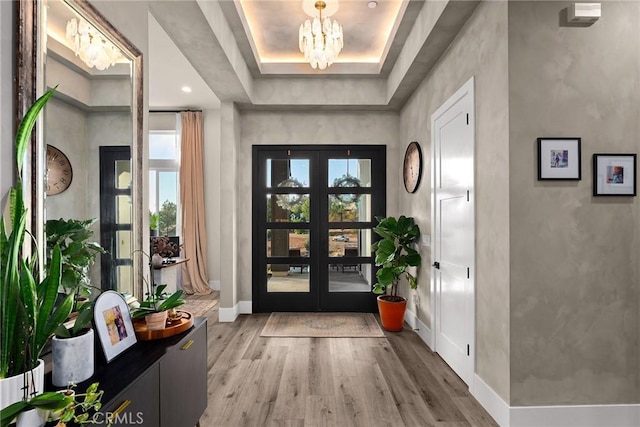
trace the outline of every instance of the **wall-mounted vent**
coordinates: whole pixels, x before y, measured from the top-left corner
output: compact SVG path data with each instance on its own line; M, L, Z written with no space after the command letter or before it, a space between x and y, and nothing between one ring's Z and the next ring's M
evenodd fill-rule
M574 23L593 23L597 21L601 16L601 3L573 3L568 9L568 21Z

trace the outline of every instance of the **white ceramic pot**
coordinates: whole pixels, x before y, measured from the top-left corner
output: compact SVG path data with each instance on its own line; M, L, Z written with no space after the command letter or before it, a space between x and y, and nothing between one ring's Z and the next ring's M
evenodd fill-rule
M53 361L52 370L52 380L54 385L60 387L64 387L68 386L70 382L79 383L91 377L94 372L94 333L93 329L89 329L88 331L76 337L66 338L52 337L52 344Z
M152 330L160 330L166 328L167 312L166 310L158 313L153 313L145 316L145 320L147 327L147 329Z
M159 254L153 254L151 258L151 262L152 266L154 269L158 269L162 267L163 259Z
M16 418L16 427L40 427L44 426L48 418L49 411L40 409L31 409L31 410L23 412Z
M0 380L0 409L19 401L26 397L28 398L44 392L44 373L45 364L43 360L38 359L38 364L33 370ZM25 396L24 384L28 384L29 388Z

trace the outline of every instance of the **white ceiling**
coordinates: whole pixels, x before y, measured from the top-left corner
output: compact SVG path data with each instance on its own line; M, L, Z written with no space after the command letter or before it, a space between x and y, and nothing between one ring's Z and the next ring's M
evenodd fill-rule
M150 13L149 18L149 53L148 57L149 75L149 110L198 109L219 109L220 101L154 18ZM189 87L192 91L188 94L181 90L184 86Z
M319 15L314 7L315 0L239 0L234 2L235 10L241 22L255 60L262 74L310 74L314 70L309 66L302 68L290 65L305 63L303 54L299 51L299 27L306 20ZM370 0L325 0L327 13L323 13L323 17L329 16L343 27L344 37L344 46L335 63L342 66L332 66L321 72L328 74L344 73L345 68L354 74L378 74L390 48L407 6L407 2L400 0L381 0L372 2L376 7L369 7ZM235 11L230 9L228 15Z

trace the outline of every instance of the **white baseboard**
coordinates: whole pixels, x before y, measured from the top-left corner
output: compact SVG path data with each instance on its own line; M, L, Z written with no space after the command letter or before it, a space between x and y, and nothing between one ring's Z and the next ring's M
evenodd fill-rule
M234 307L230 308L219 308L219 322L234 322L240 314L252 314L252 301L239 301Z
M252 314L252 301L239 301L238 304L238 308L239 314Z
M424 324L413 312L408 309L405 312L405 320L422 340L425 342L430 349L433 349L432 340L432 334L431 329Z
M584 405L562 406L536 406L526 407L510 406L476 374L474 378L471 392L478 401L500 426L519 427L616 427L636 427L640 425L640 404L616 405Z
M216 291L220 291L221 287L221 282L218 280L210 280L209 283L210 288Z
M640 404L631 404L627 405L592 405L558 406L520 407L511 407L510 421L512 427L536 427L540 426L551 427L599 427L603 426L612 427L635 427L640 426Z
M478 401L481 405L493 418L499 425L505 427L510 426L510 408L508 404L488 385L476 374L474 374L472 383L470 386L470 392Z

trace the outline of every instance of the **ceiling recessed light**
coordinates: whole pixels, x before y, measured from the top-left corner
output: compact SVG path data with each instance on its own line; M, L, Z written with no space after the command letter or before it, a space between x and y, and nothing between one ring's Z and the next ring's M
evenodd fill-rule
M192 89L191 88L187 86L184 86L180 89L184 92L187 93L191 93L192 91Z
M378 3L375 1L372 1L368 2L368 7L371 9L373 9L377 7Z

